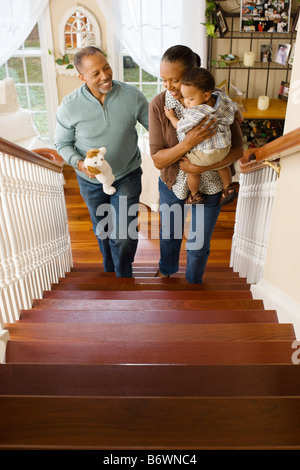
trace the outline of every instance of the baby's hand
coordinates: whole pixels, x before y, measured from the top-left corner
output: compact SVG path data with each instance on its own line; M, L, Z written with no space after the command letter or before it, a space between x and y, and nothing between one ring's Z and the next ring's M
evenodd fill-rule
M164 107L166 117L170 120L171 119L175 117L176 117L174 110L175 109L170 108L169 110L167 107Z
M235 115L236 118L239 124L241 124L242 123L244 119L240 109L238 109Z

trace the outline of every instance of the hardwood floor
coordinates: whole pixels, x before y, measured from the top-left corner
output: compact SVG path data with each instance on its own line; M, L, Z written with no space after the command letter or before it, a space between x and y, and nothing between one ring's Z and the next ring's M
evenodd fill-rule
M84 202L80 195L77 181L74 170L70 167L66 166L64 169L64 175L66 183L65 188L65 192L70 234L71 240L74 266L84 264L92 264L103 261L93 232L88 211ZM149 208L141 204L140 209L139 223L140 229L140 236L137 253L135 259L135 264L146 263L156 264L159 260L159 242L158 238L159 230L159 214L150 210ZM211 243L211 253L209 258L208 265L218 264L229 265L231 245L234 227L235 217L236 202L223 207L217 222L213 235ZM185 264L186 256L183 242L181 257L181 263Z

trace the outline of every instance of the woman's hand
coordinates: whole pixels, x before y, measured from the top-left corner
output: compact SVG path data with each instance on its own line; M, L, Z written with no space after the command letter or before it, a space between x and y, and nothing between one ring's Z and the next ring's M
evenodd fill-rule
M207 124L205 124L209 116L205 116L199 124L192 129L186 133L185 139L189 146L191 148L199 144L205 140L213 136L216 132L217 128L216 126L217 120L214 119Z
M190 162L187 157L183 157L183 158L179 160L179 165L180 169L184 171L186 173L197 175L199 175L207 171L207 167L206 167L195 165L191 163Z

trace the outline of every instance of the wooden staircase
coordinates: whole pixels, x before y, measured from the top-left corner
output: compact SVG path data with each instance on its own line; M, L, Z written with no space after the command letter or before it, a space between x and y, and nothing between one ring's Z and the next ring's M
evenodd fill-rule
M175 277L168 279L155 278L156 265L135 262L133 279L116 279L113 274L106 274L93 264L76 267L40 300L35 301L31 310L22 311L18 323L4 325L10 332L5 364L0 367L0 449L130 449L300 449L300 370L291 362L292 346L295 337L292 325L278 323L276 311L265 310L262 301L253 299L248 284L229 268L217 263L207 266L204 285L189 285L184 278L184 266Z
M145 211L141 214L140 240L132 279L116 279L113 274L105 274L94 264L99 257L98 245L93 234L87 210L81 198L73 169L66 165L64 172L66 183L65 192L74 264L74 269L39 300L35 301L31 310L22 311L18 323L4 325L10 332L5 364L0 366L0 450L109 449L158 449L300 449L300 369L292 363L294 332L292 325L278 324L276 311L265 310L262 300L253 300L249 285L228 267L234 222L234 205L224 206L214 231L210 256L203 286L192 286L184 280L185 253L183 249L180 273L169 279L154 278L159 257L158 241L149 238Z

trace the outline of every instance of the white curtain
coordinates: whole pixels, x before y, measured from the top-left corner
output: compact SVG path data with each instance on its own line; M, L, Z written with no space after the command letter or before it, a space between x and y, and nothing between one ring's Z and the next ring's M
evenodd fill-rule
M26 39L34 27L39 18L48 4L50 0L0 0L0 66L4 64L20 47Z
M111 28L116 37L138 65L154 76L159 76L159 68L161 56L168 47L178 44L183 44L190 47L199 54L202 60L202 65L206 67L206 45L205 28L201 25L205 20L205 0L97 0L99 7L107 20L107 27Z

